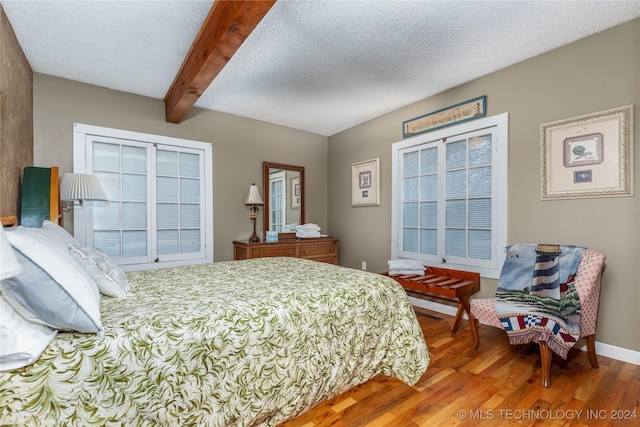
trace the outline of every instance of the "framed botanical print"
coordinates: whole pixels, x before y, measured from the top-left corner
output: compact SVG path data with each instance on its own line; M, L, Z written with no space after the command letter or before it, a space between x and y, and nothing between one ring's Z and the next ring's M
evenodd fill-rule
M633 129L632 125L633 105L613 109L541 125L542 200L627 196L633 195Z

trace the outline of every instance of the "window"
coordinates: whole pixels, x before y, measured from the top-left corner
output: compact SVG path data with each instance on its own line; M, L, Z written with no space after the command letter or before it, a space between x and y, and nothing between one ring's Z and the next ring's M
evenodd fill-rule
M401 141L393 144L392 205L392 258L418 258L428 265L479 272L483 277L498 278L504 261L504 248L506 244L507 220L507 181L508 113L478 120Z
M98 177L110 202L91 204L78 208L74 211L74 233L79 240L107 254L116 262L130 270L213 261L212 178L212 165L211 144L201 142L78 124L74 124L74 171L94 174Z
M281 169L269 172L270 198L269 204L270 210L269 216L270 220L270 226L269 230L279 232L283 231L286 220L286 214L285 179L285 171Z

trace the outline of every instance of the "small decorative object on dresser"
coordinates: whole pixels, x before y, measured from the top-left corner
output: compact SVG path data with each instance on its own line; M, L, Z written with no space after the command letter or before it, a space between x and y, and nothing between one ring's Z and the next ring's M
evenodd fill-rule
M269 257L290 257L303 258L338 265L338 239L330 237L324 237L305 240L284 240L272 243L268 242L260 242L234 241L234 260L238 260Z
M274 231L267 231L265 232L266 234L265 241L268 242L278 242L278 233Z

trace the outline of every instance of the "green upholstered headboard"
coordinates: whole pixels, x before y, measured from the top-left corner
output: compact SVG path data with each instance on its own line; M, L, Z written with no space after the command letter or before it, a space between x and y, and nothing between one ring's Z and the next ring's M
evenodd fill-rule
M61 214L59 196L58 167L47 168L27 166L23 171L23 175L21 197L21 214L20 225L27 227L41 227L44 220L49 220L61 225Z

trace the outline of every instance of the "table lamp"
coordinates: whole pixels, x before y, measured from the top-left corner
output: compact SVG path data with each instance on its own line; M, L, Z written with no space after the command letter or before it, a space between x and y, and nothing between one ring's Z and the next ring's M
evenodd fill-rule
M249 193L245 205L250 206L250 218L253 222L253 233L248 242L258 242L261 240L256 233L256 222L258 207L264 205L263 200L255 183L250 186Z

